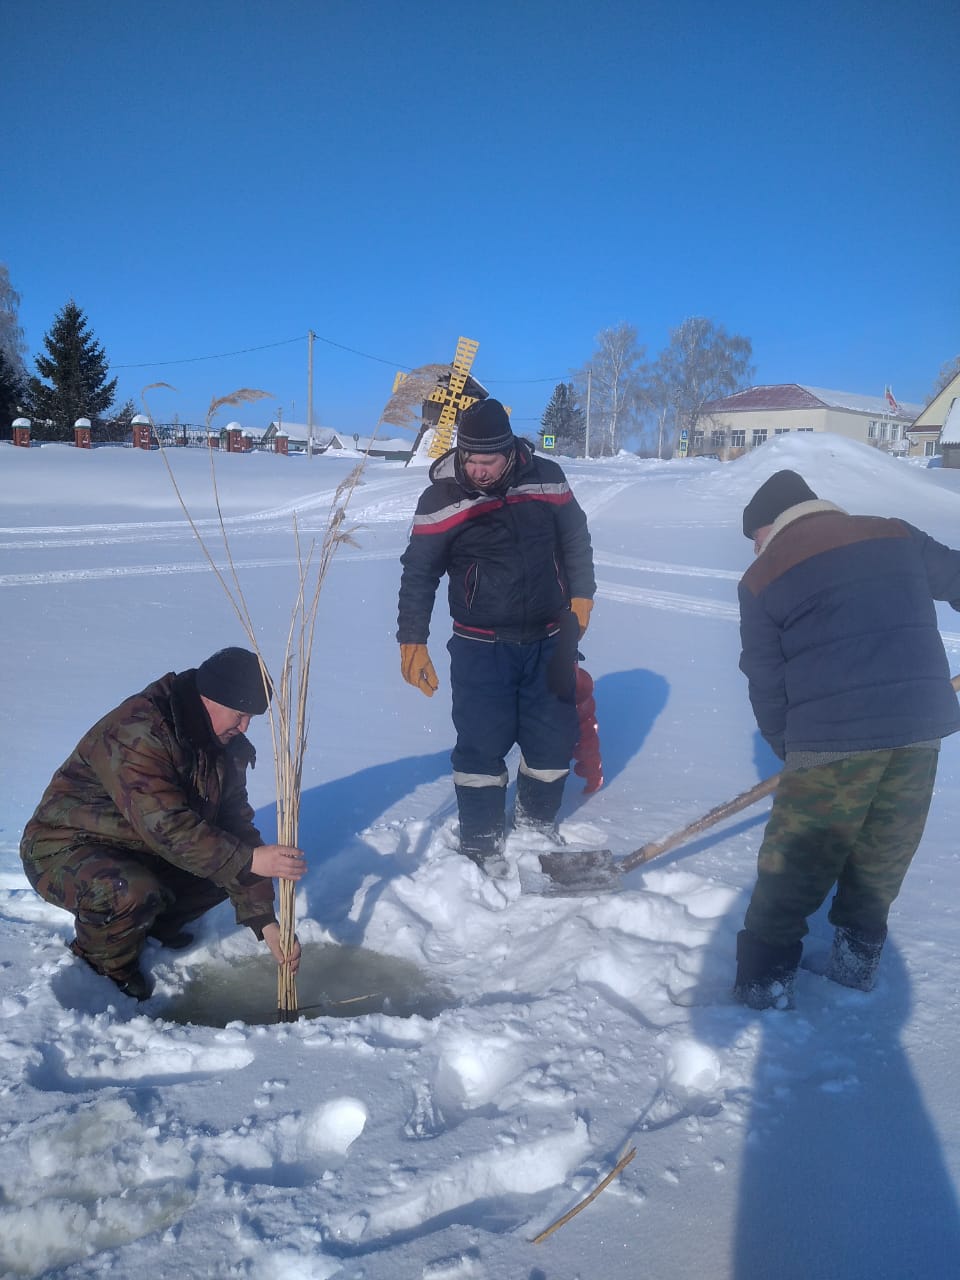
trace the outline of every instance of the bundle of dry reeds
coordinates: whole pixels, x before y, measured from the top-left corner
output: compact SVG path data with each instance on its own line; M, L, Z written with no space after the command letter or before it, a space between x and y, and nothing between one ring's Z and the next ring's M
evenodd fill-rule
M211 481L227 569L220 569L188 508L162 444L161 453L182 510L205 557L235 611L251 649L257 654L263 675L275 691L269 713L275 767L278 844L298 846L302 768L308 738L309 716L308 694L311 656L322 589L334 554L341 544L352 543L355 530L346 525L347 507L365 469L366 454L337 488L319 549L314 540L304 549L295 514L293 520L298 581L277 680L267 666L235 565L221 507L215 467L215 452L209 445L213 417L222 408L267 398L268 393L247 387L211 401L206 422ZM382 423L406 425L436 383L436 365L414 370L399 384L381 414L370 440L375 439ZM281 950L285 957L292 954L295 944L295 883L279 880L279 921ZM294 1020L298 1007L295 976L288 963L278 966L278 1012L280 1021ZM144 410L153 422L144 393L170 384L155 383L143 389Z

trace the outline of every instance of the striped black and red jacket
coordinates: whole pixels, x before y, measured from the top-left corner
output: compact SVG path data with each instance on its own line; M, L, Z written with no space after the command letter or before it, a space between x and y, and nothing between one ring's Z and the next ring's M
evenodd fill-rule
M537 456L527 441L517 440L515 465L504 491L481 492L472 487L461 468L457 449L448 451L430 467L430 485L419 497L409 545L402 558L397 639L401 643L426 643L438 583L445 572L449 577L449 609L457 627L487 639L490 632L507 639L534 640L548 634L568 606L571 596L592 598L595 591L592 551L586 518L557 462Z

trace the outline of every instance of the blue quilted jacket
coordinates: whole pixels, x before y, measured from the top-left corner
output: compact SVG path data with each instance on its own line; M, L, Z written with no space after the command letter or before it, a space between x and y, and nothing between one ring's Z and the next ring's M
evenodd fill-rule
M960 712L938 626L934 600L946 601L960 612L960 551L952 550L903 520L849 515L825 503L806 503L782 513L762 550L739 584L742 653L739 666L749 680L749 696L761 732L781 760L788 751L836 752L891 748L941 738L960 729Z

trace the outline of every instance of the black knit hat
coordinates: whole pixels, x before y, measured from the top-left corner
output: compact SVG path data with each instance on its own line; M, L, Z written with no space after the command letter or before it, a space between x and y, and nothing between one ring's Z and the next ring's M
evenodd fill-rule
M497 400L486 398L471 405L462 413L457 435L457 446L466 453L509 453L516 443L512 430L509 417L503 405Z
M759 488L745 508L743 514L743 531L746 537L753 539L757 530L773 523L787 509L800 503L818 499L816 495L799 474L791 470L781 470L773 475Z
M262 672L258 658L254 653L240 647L228 647L217 652L203 662L196 671L196 688L201 695L235 711L252 715L260 715L266 711L272 691Z

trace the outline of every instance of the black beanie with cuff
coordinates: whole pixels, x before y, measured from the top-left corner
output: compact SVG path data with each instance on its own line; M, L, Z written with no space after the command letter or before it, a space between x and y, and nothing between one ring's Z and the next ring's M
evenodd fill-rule
M743 514L743 531L745 536L752 540L757 530L772 524L787 509L800 503L816 500L817 496L798 473L791 470L782 470L775 473L759 488L745 508Z
M503 405L497 400L486 398L471 405L462 413L457 433L457 447L464 452L486 454L499 453L508 454L516 443L509 417Z
M217 652L203 662L197 670L196 685L198 692L205 697L235 711L251 715L262 715L268 707L272 690L262 671L256 654L240 647L228 647Z

